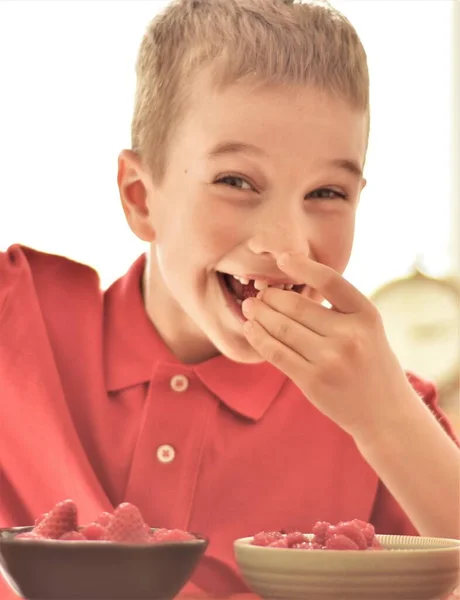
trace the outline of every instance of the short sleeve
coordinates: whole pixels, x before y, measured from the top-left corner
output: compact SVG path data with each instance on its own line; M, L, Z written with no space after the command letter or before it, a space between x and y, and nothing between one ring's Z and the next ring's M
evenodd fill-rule
M439 406L437 389L434 383L420 378L412 373L407 373L408 379L414 389L429 408L441 426L451 439L460 447L460 439L456 434L452 425L446 415Z
M20 247L18 246L12 246L5 252L0 252L0 317L5 310L7 303L19 281L23 272L24 268L27 268L27 263Z

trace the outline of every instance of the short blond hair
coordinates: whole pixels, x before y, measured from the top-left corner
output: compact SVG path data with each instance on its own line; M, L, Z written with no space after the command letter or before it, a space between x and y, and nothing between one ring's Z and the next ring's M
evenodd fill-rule
M141 44L136 65L137 83L132 130L132 148L142 156L156 179L161 179L166 169L168 150L173 136L187 109L187 94L195 76L206 68L211 68L213 84L221 88L248 78L270 84L304 85L309 83L346 100L352 107L369 112L369 79L366 54L353 25L326 1L260 0L175 0L149 24Z

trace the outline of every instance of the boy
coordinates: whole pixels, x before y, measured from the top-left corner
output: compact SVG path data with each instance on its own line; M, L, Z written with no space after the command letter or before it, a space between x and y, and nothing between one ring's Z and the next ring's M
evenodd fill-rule
M150 244L150 251L103 295L95 273L87 267L15 245L0 258L0 346L2 490L0 512L2 524L26 524L66 496L77 500L83 522L124 500L136 503L151 526L180 527L210 536L210 550L189 587L216 594L246 590L234 565L232 540L264 529L309 530L316 520L336 521L357 518L373 522L377 532L459 537L458 505L459 452L450 426L437 406L433 385L404 373L389 347L379 317L371 302L341 277L351 252L356 211L361 191L369 128L368 74L365 53L349 21L326 4L304 4L278 0L178 0L152 22L142 42L137 67L137 95L132 129L133 148L119 154L118 183L123 208L133 233Z

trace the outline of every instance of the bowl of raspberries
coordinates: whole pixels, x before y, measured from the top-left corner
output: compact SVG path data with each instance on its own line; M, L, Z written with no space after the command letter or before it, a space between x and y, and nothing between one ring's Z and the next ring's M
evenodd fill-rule
M54 600L169 600L175 597L189 579L205 551L208 543L204 537L176 529L151 528L145 522L138 508L130 503L120 504L112 513L104 512L95 516L94 521L85 525L79 524L77 506L71 499L60 502L47 513L37 518L34 526L0 529L0 572L17 594L27 599Z
M262 531L250 537L238 539L234 544L235 557L242 575L248 586L263 599L317 600L430 600L446 598L459 584L460 566L460 541L440 538L386 535L377 535L372 524L357 519L333 524L320 520L312 526L311 533L268 531Z

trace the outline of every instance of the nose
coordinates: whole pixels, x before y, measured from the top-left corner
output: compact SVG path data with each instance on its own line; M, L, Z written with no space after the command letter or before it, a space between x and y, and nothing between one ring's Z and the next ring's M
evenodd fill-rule
M268 224L259 225L248 243L249 249L254 253L260 255L271 255L275 258L284 252L304 252L309 253L308 235L304 224L297 219L282 220L284 221Z

